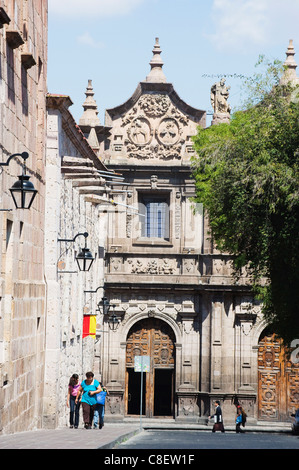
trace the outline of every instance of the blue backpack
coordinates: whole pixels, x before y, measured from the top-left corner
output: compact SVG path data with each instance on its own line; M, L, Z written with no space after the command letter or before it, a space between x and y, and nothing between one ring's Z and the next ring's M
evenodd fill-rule
M105 401L107 393L106 391L102 391L100 392L96 395L97 403L98 404L104 405L105 403Z

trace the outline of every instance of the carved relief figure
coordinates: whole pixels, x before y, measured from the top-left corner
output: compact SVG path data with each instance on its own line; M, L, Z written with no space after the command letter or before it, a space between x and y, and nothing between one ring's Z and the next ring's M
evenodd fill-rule
M174 274L176 271L175 260L169 260L165 259L145 261L143 262L138 259L136 261L128 260L128 262L131 266L131 273L142 274L158 274L162 275L167 274Z
M150 140L151 134L150 130L150 126L146 119L142 118L143 117L138 117L132 124L130 128L128 130L128 134L132 142L137 145L146 145Z
M172 145L176 143L178 139L179 133L178 126L175 120L171 119L164 119L161 123L159 127L157 135L160 141L165 145Z

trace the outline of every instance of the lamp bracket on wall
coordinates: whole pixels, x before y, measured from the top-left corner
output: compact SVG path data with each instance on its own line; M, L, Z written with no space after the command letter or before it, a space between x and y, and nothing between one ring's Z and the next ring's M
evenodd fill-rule
M91 252L90 251L87 247L86 240L89 235L86 231L82 233L81 232L77 234L73 238L69 239L58 238L58 242L71 242L71 243L75 242L76 238L80 236L84 236L85 238L85 247L81 249L81 250L75 258L77 262L80 271L89 271L92 264L95 258L93 257Z
M24 152L20 153L16 153L12 155L8 158L6 162L0 162L1 172L3 171L2 166L8 166L12 159L19 156L23 159L23 169L22 173L18 178L18 179L10 189L11 195L14 201L15 205L17 209L28 209L30 208L37 193L37 190L35 189L33 184L29 181L30 177L26 175L26 161L29 157L28 152Z
M94 294L92 293L97 293L100 288L104 288L104 286L100 285L102 286L98 286L95 290L85 290L84 293L90 293Z

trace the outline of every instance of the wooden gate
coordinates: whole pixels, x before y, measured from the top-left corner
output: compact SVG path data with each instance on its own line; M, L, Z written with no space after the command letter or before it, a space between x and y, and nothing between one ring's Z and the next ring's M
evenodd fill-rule
M132 327L128 334L126 350L126 390L125 394L126 410L126 414L139 414L140 410L140 381L141 373L134 372L134 357L142 355L150 356L151 360L151 367L149 373L144 373L143 408L143 413L146 417L161 416L169 416L173 415L174 409L174 368L175 364L174 343L175 338L171 327L163 321L153 318L149 318L138 322Z
M265 335L259 344L258 357L258 380L259 384L258 399L258 403L259 419L275 421L283 421L290 417L290 413L294 413L295 409L299 407L299 364L294 364L287 358L285 350L280 339L272 334L270 335Z

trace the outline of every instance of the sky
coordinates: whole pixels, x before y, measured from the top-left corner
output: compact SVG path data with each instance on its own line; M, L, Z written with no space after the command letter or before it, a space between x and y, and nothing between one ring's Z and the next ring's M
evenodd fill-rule
M210 90L213 84L226 74L226 84L231 87L228 101L234 112L245 97L241 88L243 76L252 76L257 72L256 64L261 53L271 60L278 59L284 62L289 41L293 39L296 54L295 59L299 64L299 0L83 0L48 0L49 15L48 52L48 92L69 95L73 103L69 109L78 123L83 113L83 105L88 79L92 81L101 124L105 126L105 110L121 105L131 97L140 81L144 81L149 72L155 38L159 38L164 74L182 100L191 106L211 113Z

